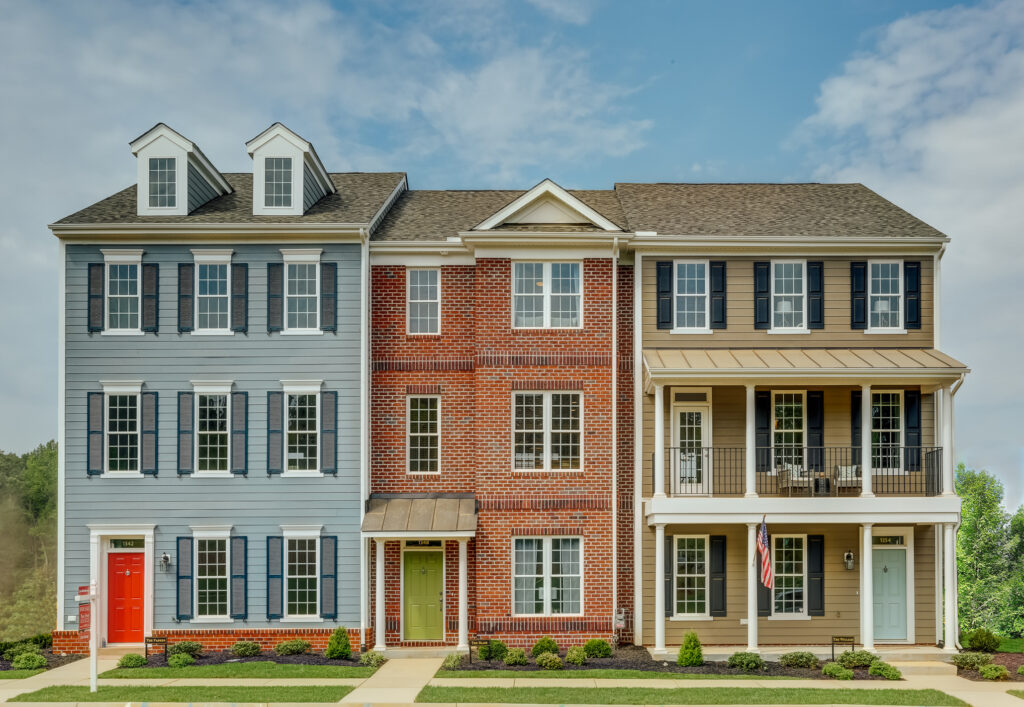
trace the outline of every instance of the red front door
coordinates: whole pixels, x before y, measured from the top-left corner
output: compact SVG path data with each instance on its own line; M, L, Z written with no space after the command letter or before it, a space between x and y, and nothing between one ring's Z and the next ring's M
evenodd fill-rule
M108 554L108 580L107 587L108 601L107 642L112 643L142 643L144 638L144 553L140 552L126 553L118 552Z

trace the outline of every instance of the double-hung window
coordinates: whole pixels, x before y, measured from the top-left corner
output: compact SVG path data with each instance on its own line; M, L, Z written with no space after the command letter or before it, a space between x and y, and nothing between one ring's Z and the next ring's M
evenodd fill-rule
M407 330L409 334L440 334L440 269L407 269Z
M581 394L577 392L525 392L513 394L513 426L514 468L529 470L579 470L581 466L581 427L582 423Z
M137 256L106 256L106 294L107 332L140 332L140 297L141 253Z
M229 616L229 543L227 537L198 537L194 538L195 546L195 596L196 615L201 618L215 618L227 621Z
M320 263L321 250L288 250L282 249L284 263L285 275L285 332L320 333L319 309Z
M709 583L707 553L708 549L708 536L675 536L675 560L674 611L675 615L698 616L709 616L708 603L708 591Z
M806 261L772 261L771 291L772 295L772 330L784 332L803 332L807 330L807 294Z
M319 617L319 577L318 573L319 561L319 537L286 537L286 559L285 563L286 609L285 616L290 618L301 617Z
M139 426L139 391L106 391L106 409L107 413L105 443L108 472L138 472L140 443Z
M869 318L869 331L903 331L902 261L870 261L868 282Z
M264 207L292 207L292 159L288 157L266 157L264 164Z
M439 471L439 443L440 431L439 398L435 396L417 396L408 398L407 406L407 444L408 472L413 473L435 473Z
M319 393L311 392L286 393L287 407L286 454L288 471L318 471Z
M803 468L806 433L806 416L805 393L800 391L773 392L773 422L772 427L775 470L786 469L792 471L799 471Z
M679 333L709 332L708 261L674 261L674 331Z
M232 251L197 250L192 251L195 264L196 325L193 333L231 334L230 323L231 261Z
M513 267L513 327L518 328L577 328L581 327L582 305L581 266L578 262L561 263L539 262L514 262Z
M872 468L876 470L895 470L900 468L902 436L903 404L901 391L872 391L872 422Z
M532 537L513 539L513 614L518 615L577 615L582 613L582 539L578 537L554 537L548 538Z
M800 617L807 615L806 604L807 571L806 556L806 535L777 535L772 537L774 576L774 587L772 591L772 615L777 616Z
M148 202L150 208L174 208L176 204L176 158L149 158L149 187Z
M196 467L197 473L229 472L230 444L229 422L230 418L230 386L197 386L195 388L195 412L196 428L195 441Z

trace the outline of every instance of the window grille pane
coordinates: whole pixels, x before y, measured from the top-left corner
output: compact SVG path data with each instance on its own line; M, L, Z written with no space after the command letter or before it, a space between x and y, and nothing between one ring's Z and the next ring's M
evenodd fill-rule
M202 616L228 616L228 606L227 539L196 539L196 548L197 615Z
M543 263L514 263L513 289L514 327L542 327L544 323L544 296Z
M514 464L516 469L542 469L544 465L544 403L542 394L516 394L514 401Z
M265 158L265 207L290 207L292 203L292 158Z
M318 394L305 394L295 395L289 394L288 399L287 470L318 470L318 423L317 419L318 401Z
M287 288L286 292L287 306L287 329L315 329L319 326L318 317L318 265L313 263L307 264L293 264L287 264Z
M794 465L799 468L803 468L804 426L804 401L802 393L776 393L774 397L774 419L773 442L776 468L785 465Z
M176 158L149 158L149 207L176 207Z
M775 579L773 593L775 614L802 614L804 610L804 539L800 537L775 537L774 542L774 565Z
M198 316L197 329L228 329L229 321L228 264L198 264L197 310Z
M580 285L580 265L576 263L552 263L551 268L551 327L578 327L580 323L581 290Z
M802 328L804 324L803 310L804 306L804 284L803 263L774 263L774 283L773 328Z
M228 471L228 395L210 395L198 394L197 441L198 449L197 453L198 471Z
M676 541L676 584L675 609L677 614L693 614L702 615L707 613L707 576L706 539L701 538L678 537Z
M138 471L139 442L138 429L138 395L110 395L108 399L107 437L108 471Z
M544 573L543 540L538 538L519 538L514 540L514 614L544 614Z
M439 334L439 270L409 270L408 300L409 314L409 334Z
M108 268L108 295L107 299L108 315L108 328L113 329L135 330L139 328L138 264L110 264Z
M317 538L292 538L287 540L287 559L286 563L287 581L287 616L318 616Z
M676 267L676 327L702 329L707 327L706 317L707 297L706 267L704 263L678 263Z
M899 263L871 263L870 292L870 328L901 328L900 311L901 283Z
M872 393L872 465L874 469L899 469L901 465L902 423L901 394L897 392L883 392L881 393Z
M576 393L551 394L551 469L580 469L580 395Z
M581 563L579 538L552 538L551 543L551 614L575 614L581 612Z
M422 473L427 472L437 472L439 468L439 438L438 399L431 397L409 398L408 416L409 444L409 471Z

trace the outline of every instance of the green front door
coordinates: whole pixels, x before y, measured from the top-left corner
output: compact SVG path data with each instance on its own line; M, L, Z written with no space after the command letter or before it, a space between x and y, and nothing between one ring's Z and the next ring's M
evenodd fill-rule
M442 640L443 553L435 551L406 551L404 555L404 639L409 640Z
M874 618L874 638L880 640L905 640L907 636L907 596L906 551L901 549L873 549L873 596Z

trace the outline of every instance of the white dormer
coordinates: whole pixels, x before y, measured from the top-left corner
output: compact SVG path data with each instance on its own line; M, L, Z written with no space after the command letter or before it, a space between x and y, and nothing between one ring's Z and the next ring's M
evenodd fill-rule
M211 199L233 191L230 185L196 145L163 123L159 123L131 142L130 149L137 158L137 211L139 215L187 215Z
M335 186L311 144L280 123L276 123L245 144L253 161L253 215L301 215L327 194L336 192Z
M551 225L555 227L560 224L588 224L607 231L617 231L622 230L608 219L549 179L545 179L527 192L478 225L472 230L485 230L500 229L504 225Z

